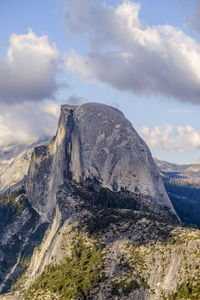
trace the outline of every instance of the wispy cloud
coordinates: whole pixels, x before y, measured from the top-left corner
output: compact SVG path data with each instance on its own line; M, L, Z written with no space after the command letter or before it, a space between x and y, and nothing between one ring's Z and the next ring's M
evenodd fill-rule
M165 124L163 127L157 126L156 127L152 129L148 127L145 126L140 129L140 132L146 141L149 146L155 149L157 149L169 151L180 151L189 150L200 149L200 130L195 130L192 126L188 125L184 127L180 126L176 128L169 124Z

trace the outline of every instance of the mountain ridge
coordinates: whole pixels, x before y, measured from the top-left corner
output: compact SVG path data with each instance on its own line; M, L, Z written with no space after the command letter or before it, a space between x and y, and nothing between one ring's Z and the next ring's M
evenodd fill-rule
M200 165L196 164L188 165L178 165L169 163L164 161L160 161L155 159L167 191L170 198L178 214L182 221L186 222L188 224L192 224L197 225L200 229L200 217L199 219L200 211Z
M62 184L64 179L74 180L78 182L87 178L98 178L101 182L102 186L107 187L114 191L118 191L123 188L149 196L159 205L167 206L174 212L173 208L167 195L149 150L144 142L135 131L130 123L119 110L102 104L91 103L78 106L72 106L62 105L61 110L57 133L55 137L47 146L36 147L33 153L27 178L26 188L28 197L36 211L40 206L43 214L47 212L46 218L48 219L55 209L55 196L57 187ZM44 169L45 175L43 180L42 169ZM40 181L37 180L37 176L40 176ZM43 194L47 201L43 200Z
M23 143L13 143L1 146L0 149L0 192L2 192L13 186L23 180L26 175L27 175L31 157L33 151L36 145L44 144L49 141L50 137L44 137L37 139L32 139Z
M21 194L17 191L2 195L3 210L8 210L8 204L11 205L13 220L8 218L4 230L4 239L0 236L0 249L3 255L0 264L5 267L0 275L2 291L7 291L12 287L14 295L4 295L0 299L8 299L14 297L18 299L74 299L130 299L151 300L160 299L176 293L180 295L183 291L182 286L190 284L193 295L196 291L196 286L180 261L184 250L187 265L196 259L195 264L191 265L192 272L198 277L196 267L199 262L196 252L199 240L199 231L183 228L168 197L161 179L148 147L135 131L129 121L117 109L101 104L91 103L78 106L62 106L57 133L48 145L37 146L33 151L26 181ZM16 260L10 265L5 260L16 250ZM177 269L182 276L176 276Z
M178 179L179 178L183 180L183 182L188 183L200 184L200 164L195 163L193 164L179 164L171 163L161 160L154 158L154 160L156 164L162 173Z

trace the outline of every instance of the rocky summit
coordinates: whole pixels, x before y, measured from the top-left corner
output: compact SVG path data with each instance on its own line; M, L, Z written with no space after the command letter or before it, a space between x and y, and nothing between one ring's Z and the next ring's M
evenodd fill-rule
M115 108L102 104L88 103L80 106L62 105L56 136L47 144L36 146L33 150L28 169L20 183L10 187L1 193L0 204L1 227L0 242L0 287L3 294L0 299L139 299L143 300L166 299L198 299L200 291L199 264L200 233L196 229L184 227L171 204L161 178L147 146L121 112Z
M48 146L40 146L36 148L32 157L27 178L26 188L28 197L33 207L42 214L44 214L47 220L50 220L56 208L56 192L59 186L63 184L64 180L73 180L77 182L84 181L88 178L92 179L96 178L100 181L102 186L114 191L119 191L124 188L129 191L149 197L154 204L168 207L170 210L174 211L148 147L136 132L131 124L118 109L101 104L89 103L78 107L74 106L62 105L61 112L56 137L50 142Z

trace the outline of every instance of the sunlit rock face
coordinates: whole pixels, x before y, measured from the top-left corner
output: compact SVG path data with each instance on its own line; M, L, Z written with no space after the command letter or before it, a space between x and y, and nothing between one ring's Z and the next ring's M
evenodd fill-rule
M22 182L25 176L27 175L31 158L32 153L35 147L39 145L47 143L50 139L50 137L46 137L38 139L32 139L27 141L23 143L13 143L6 145L0 146L0 192L1 192L15 185L21 186L23 184Z
M159 206L165 206L174 211L148 147L145 143L139 136L131 124L118 109L102 104L92 103L88 103L80 106L74 106L62 105L57 133L48 146L42 146L36 147L32 156L31 162L28 174L26 186L28 197L35 209L43 216L45 220L51 220L54 214L56 206L56 191L65 181L74 180L77 182L83 181L89 178L96 178L101 182L102 186L106 187L113 191L118 191L123 188L138 194L141 194L148 197L150 201Z
M76 232L83 240L92 234L107 247L105 261L109 280L103 283L105 291L90 290L92 299L109 299L111 282L115 280L119 270L118 254L122 255L129 242L131 248L134 243L144 245L167 239L178 222L176 216L168 211L175 213L150 152L146 144L139 136L130 123L119 110L103 104L89 103L78 106L63 105L56 135L48 144L38 145L31 149L26 163L30 162L28 170L22 169L20 175L23 180L12 186L1 196L2 207L0 211L1 215L2 229L0 235L0 293L9 291L10 287L16 282L19 294L14 294L15 299L19 299L46 267L54 261L58 263L70 253L70 245L76 238ZM146 299L144 293L148 294L143 288L137 299ZM25 270L25 281L15 282ZM160 277L149 283L154 288L160 281ZM18 157L28 150L23 148L14 157ZM23 165L23 160L18 164L14 164L16 171L18 166ZM150 278L154 278L158 269L156 265L155 271ZM25 267L24 262L28 257L29 261ZM158 300L162 292L159 288L158 295ZM128 251L124 258L130 257ZM131 295L129 299L136 299Z

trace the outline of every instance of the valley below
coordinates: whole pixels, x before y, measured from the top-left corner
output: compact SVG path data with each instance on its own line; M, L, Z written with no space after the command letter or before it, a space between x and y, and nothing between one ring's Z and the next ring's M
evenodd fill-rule
M0 214L1 231L0 236L0 300L59 299L90 299L99 300L110 299L117 300L121 299L146 300L200 299L200 245L199 216L200 198L199 186L195 176L182 170L180 174L165 162L154 160L147 146L121 112L114 108L101 104L91 103L78 106L62 106L57 133L49 142L37 142L30 148L23 147L18 152L6 157L13 171L18 173L19 181L5 180L9 167L4 166L1 177ZM5 150L0 149L0 156L5 160ZM25 164L25 168L19 166Z

